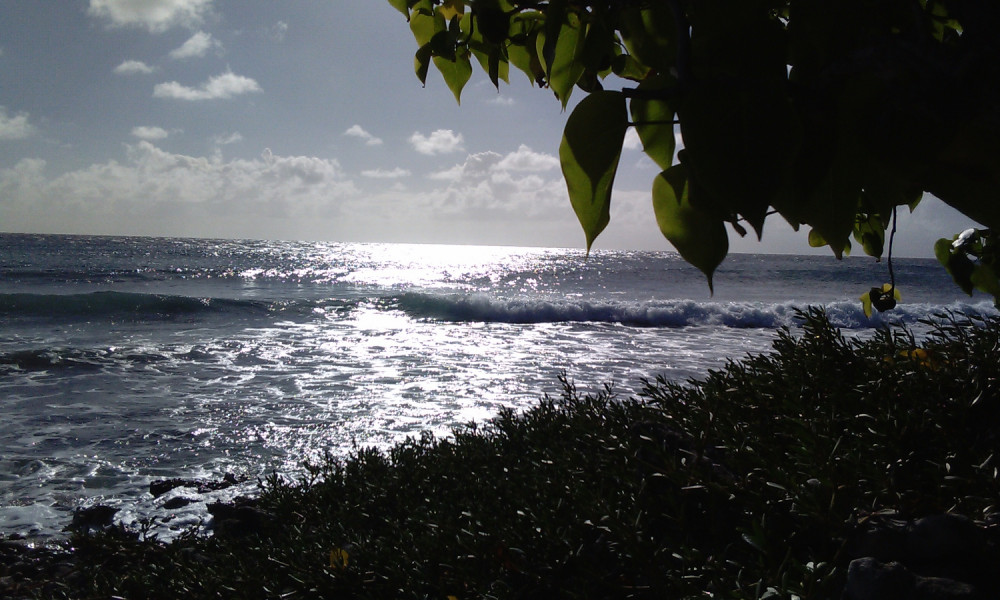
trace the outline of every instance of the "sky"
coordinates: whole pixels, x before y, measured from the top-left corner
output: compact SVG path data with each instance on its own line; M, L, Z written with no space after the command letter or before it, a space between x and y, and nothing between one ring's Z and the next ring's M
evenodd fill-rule
M433 67L424 88L413 73L414 42L404 17L383 0L60 0L56 2L0 0L0 231L15 232L585 247L584 235L572 211L558 165L558 147L567 115L550 91L534 87L526 76L513 70L498 92L478 67L459 104ZM658 169L643 153L632 132L623 151L612 202L612 220L594 248L670 250L653 219L650 190ZM930 196L912 214L901 218L894 253L898 256L933 256L933 242L973 224ZM763 242L730 234L732 252L830 253L828 249L811 250L800 233L773 216L766 225Z

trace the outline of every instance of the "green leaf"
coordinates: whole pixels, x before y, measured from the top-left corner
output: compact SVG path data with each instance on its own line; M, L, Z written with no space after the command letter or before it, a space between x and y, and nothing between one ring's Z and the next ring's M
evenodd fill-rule
M430 43L431 48L434 56L443 58L447 60L454 60L456 56L456 47L453 36L447 31L440 31L432 36Z
M583 65L585 70L595 74L605 72L611 68L611 62L617 48L617 37L604 19L592 18L586 28L586 34L582 52L579 58Z
M471 77L472 73L472 67L468 51L465 49L461 49L456 56L455 60L449 60L436 56L432 58L435 65L441 73L446 83L453 93L459 105L461 101L461 93L465 85Z
M443 16L447 20L457 17L463 16L465 11L464 0L444 0L438 10Z
M422 85L426 85L426 79L428 72L431 59L432 51L430 43L429 42L419 48L415 55L414 64L415 72Z
M617 76L636 81L642 81L650 74L650 68L641 63L632 56L627 54L619 54L613 58L611 65L613 71Z
M617 169L628 121L625 95L616 91L599 91L589 95L578 104L568 118L559 150L561 166L573 208L584 230L588 254L595 239L607 225L610 220L610 204L613 182Z
M633 122L643 146L645 153L659 165L661 169L667 169L672 165L676 142L673 123L674 113L667 101L655 99L632 98L630 102L630 110Z
M867 255L878 258L882 255L884 249L885 231L885 225L879 214L870 214L858 213L853 234L854 239L861 244L864 251Z
M672 37L676 30L673 15L667 2L651 2L647 3L631 2L621 8L621 34L626 48L630 55L647 67L653 68L662 73L667 73L676 62L677 43Z
M417 42L418 46L423 46L430 43L436 33L446 30L446 22L442 14L434 10L430 0L421 0L413 6L410 15L410 28Z
M873 313L872 306L871 291L863 293L860 297L862 304L863 311L867 318L871 318Z
M714 293L712 274L728 253L728 238L723 220L690 203L690 185L686 165L680 164L669 168L658 175L653 184L653 206L657 223L661 231L686 261L701 270L707 277L710 291Z
M687 157L689 173L705 191L710 201L719 211L738 213L753 227L759 238L762 234L764 221L792 158L794 123L791 117L792 110L783 82L756 81L752 83L726 80L701 80L690 87L676 106ZM853 211L849 225L853 227Z
M485 40L494 44L500 44L507 38L510 25L510 19L509 12L511 8L509 3L496 0L481 0L475 6L474 11L477 25Z
M578 15L569 11L557 28L547 21L545 31L540 32L536 43L540 48L539 55L542 59L547 75L548 84L565 108L573 88L584 72L585 66L582 59L585 42L584 27ZM554 16L550 12L550 19Z
M901 294L898 288L888 283L884 283L881 287L873 287L867 292L860 296L864 313L866 317L871 318L873 309L883 312L893 309L901 298Z
M980 263L976 265L970 278L975 287L980 290L993 296L995 300L1000 298L1000 278L991 264Z
M511 34L511 39L506 51L509 63L526 74L531 82L541 84L544 80L544 71L537 55L537 43L538 21L533 19L527 19L523 14L512 19L510 28Z
M953 242L958 239L957 235L951 240L944 238L938 240L935 244L935 256L952 277L956 284L967 294L971 296L975 287L972 278L975 265L961 249L955 248Z
M388 0L390 5L402 13L409 21L410 17L407 0Z

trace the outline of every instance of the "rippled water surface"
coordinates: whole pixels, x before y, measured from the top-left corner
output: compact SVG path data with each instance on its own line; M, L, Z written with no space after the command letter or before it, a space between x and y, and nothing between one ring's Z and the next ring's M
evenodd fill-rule
M637 389L642 377L690 378L733 357L768 349L777 327L795 325L795 308L822 302L839 325L862 333L884 321L865 319L856 297L886 279L885 266L866 260L835 261L826 257L731 256L717 274L712 298L702 276L669 253L597 252L587 259L577 250L10 235L0 233L0 398L5 416L0 425L0 532L52 534L64 526L73 507L98 502L120 506L123 521L153 515L174 531L206 517L203 501L176 512L161 509L164 501L186 493L182 488L155 500L147 491L150 480L173 477L221 478L225 472L257 478L273 470L294 475L304 460L365 445L385 445L426 430L445 436L455 424L490 418L500 406L529 407L544 393L558 393L558 374L565 371L584 389L597 389L610 380L623 396ZM959 299L943 271L931 261L899 261L895 268L907 301L892 317L913 323L944 308L981 312L993 310L982 299ZM196 498L202 501L246 491L238 488Z

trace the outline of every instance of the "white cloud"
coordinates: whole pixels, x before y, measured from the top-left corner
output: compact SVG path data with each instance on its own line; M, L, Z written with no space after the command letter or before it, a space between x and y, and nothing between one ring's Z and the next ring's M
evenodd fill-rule
M13 116L8 115L5 107L0 106L0 140L13 140L24 139L31 136L35 132L35 128L28 121L29 115L26 113L19 113Z
M547 214L555 215L565 208L567 193L559 173L549 177L544 176L544 172L554 169L558 164L558 159L553 156L534 152L529 147L522 145L518 150L504 155L494 152L485 152L468 155L464 163L428 175L428 179L444 182L445 187L434 191L429 201L435 210L442 210L446 213L466 213L473 214L477 211L486 211L506 219Z
M113 69L113 73L121 75L148 74L154 72L154 68L141 61L133 60L126 60Z
M515 100L513 97L498 95L486 102L493 104L504 106L511 106L515 104Z
M538 172L558 168L560 163L558 158L552 155L535 152L529 147L522 144L516 151L508 154L498 163L497 168L503 170Z
M286 35L289 27L287 23L283 21L279 21L268 29L267 34L270 38L278 42L284 41Z
M463 150L464 139L461 133L456 134L451 130L440 129L433 132L428 136L425 136L419 132L416 132L408 139L416 151L422 154L430 155L450 153Z
M166 138L169 134L166 130L160 127L152 126L136 126L131 131L131 135L140 139L152 141Z
M174 26L192 27L202 22L211 9L212 0L90 0L88 12L91 16L107 20L111 26L121 27L128 26L142 27L154 33L162 32Z
M227 136L217 135L212 138L212 142L217 145L228 145L240 142L243 140L243 136L239 132L235 132Z
M636 129L633 127L629 127L626 132L623 144L623 149L630 150L642 150L642 144Z
M254 79L238 75L231 72L227 72L220 75L212 77L200 86L196 88L187 87L175 81L157 84L154 88L153 96L160 98L171 98L191 101L215 99L227 99L242 94L262 91L259 85Z
M179 47L173 50L169 53L169 57L176 60L199 57L203 56L210 50L214 48L221 48L222 44L208 33L203 31L199 31L194 34Z
M373 146L382 144L382 140L376 137L364 129L360 125L356 124L344 131L344 135L358 138L364 141L368 145Z
M0 220L13 226L44 230L69 226L80 232L107 231L110 226L135 233L183 233L185 227L192 233L226 235L250 235L253 227L265 227L270 220L302 219L305 223L316 217L330 217L339 213L343 203L360 194L336 160L305 156L268 156L251 160L196 157L166 152L146 141L127 146L126 161L111 160L53 177L46 177L44 160L24 159L9 169L0 169Z
M494 152L486 152L469 155L465 162L444 170L432 173L427 177L434 180L454 181L487 178L505 178L510 177L512 173L538 173L555 169L559 166L559 159L552 155L535 152L529 147L523 144L515 151L504 155Z
M380 179L393 179L410 176L411 175L411 171L397 167L397 168L391 170L377 169L361 171L361 174L366 177Z

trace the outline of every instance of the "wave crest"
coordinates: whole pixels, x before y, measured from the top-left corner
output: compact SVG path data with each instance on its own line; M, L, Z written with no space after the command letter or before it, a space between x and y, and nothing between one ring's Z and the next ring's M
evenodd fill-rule
M674 328L696 326L719 326L733 328L773 328L796 325L799 311L809 305L791 302L770 304L749 302L702 302L691 300L674 300L639 302L593 301L559 299L497 298L484 295L439 295L407 292L398 298L398 307L412 317L457 322L488 322L521 324L571 322L596 322L641 327ZM926 304L899 305L893 312L876 314L870 319L864 315L860 301L842 301L824 305L828 315L835 326L852 329L873 328L896 322L910 323L932 318L947 311L972 315L997 314L989 302L971 303L955 303L946 307Z

